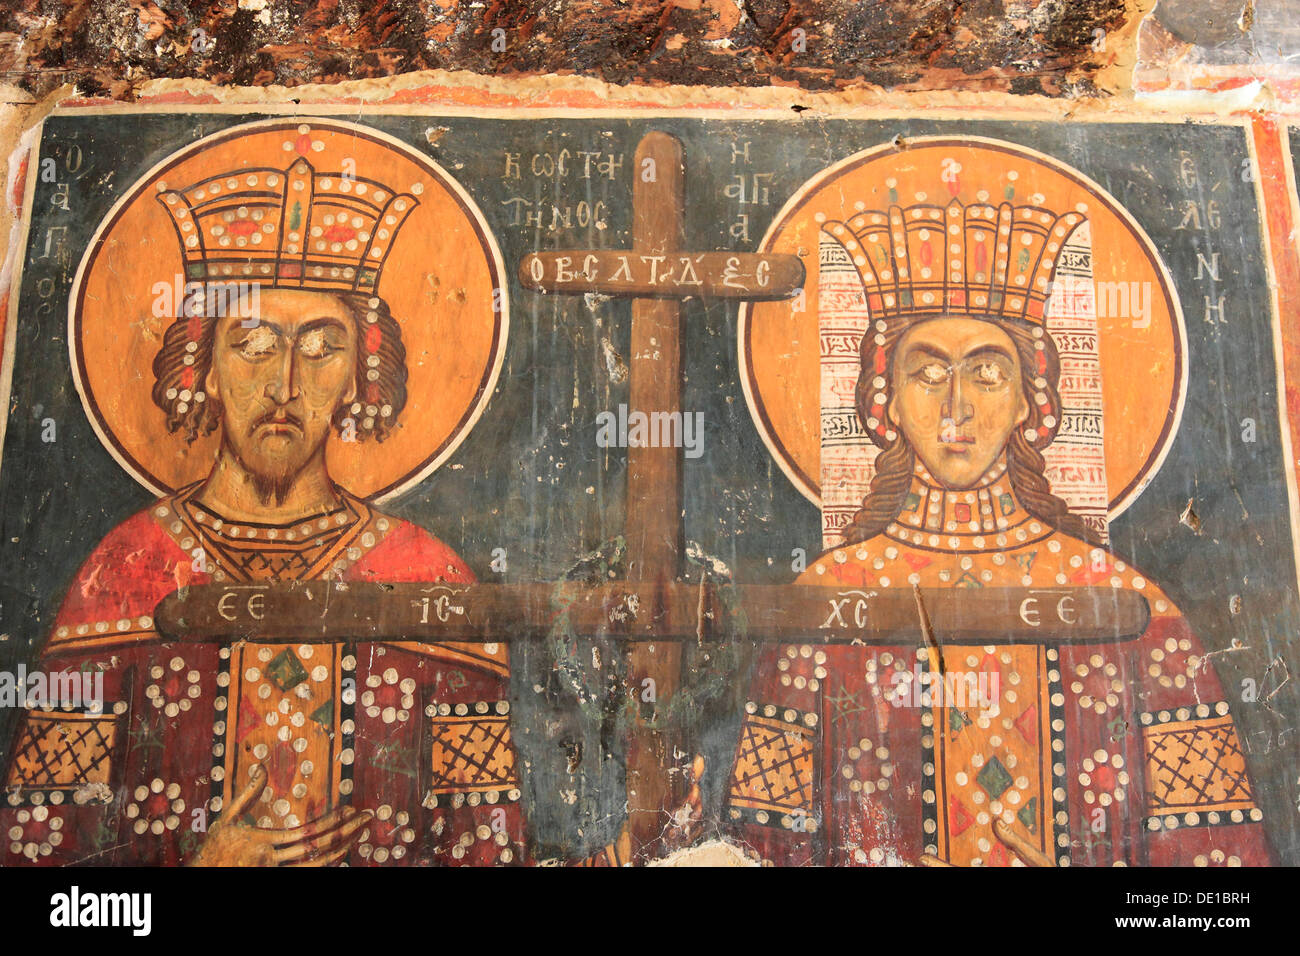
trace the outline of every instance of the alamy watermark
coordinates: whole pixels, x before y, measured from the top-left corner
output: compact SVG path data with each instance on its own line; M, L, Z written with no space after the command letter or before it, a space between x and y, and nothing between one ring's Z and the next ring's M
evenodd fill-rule
M28 672L22 664L15 671L0 671L0 708L24 707L30 709L60 708L65 709L84 708L90 714L104 713L103 671Z
M893 692L885 696L894 707L939 708L978 708L984 716L991 716L998 703L1000 695L1000 673L996 671L949 671L942 673L922 669L916 664L911 671L897 671L892 675Z
M260 313L260 286L257 282L235 281L185 281L184 275L176 274L171 281L159 281L152 286L151 293L155 296L151 309L156 318L231 317L243 318L242 326L256 327Z
M703 412L674 412L629 410L627 404L619 404L617 412L603 411L596 416L596 443L601 448L619 447L623 448L672 447L683 449L685 457L695 459L703 455L704 427Z

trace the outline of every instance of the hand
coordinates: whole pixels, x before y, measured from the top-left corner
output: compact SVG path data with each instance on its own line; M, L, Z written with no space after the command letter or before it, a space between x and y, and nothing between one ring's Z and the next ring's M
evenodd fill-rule
M209 830L190 866L330 866L342 860L373 815L370 811L359 811L352 807L341 807L304 825L289 829L269 829L250 826L240 819L259 798L267 784L266 770L260 763L253 768L250 782L235 798Z
M1009 849L1028 867L1054 867L1055 862L1013 831L1011 827L1000 820L995 820L993 826L994 833L1003 844ZM930 854L924 854L920 859L921 865L931 867L947 867L952 865Z

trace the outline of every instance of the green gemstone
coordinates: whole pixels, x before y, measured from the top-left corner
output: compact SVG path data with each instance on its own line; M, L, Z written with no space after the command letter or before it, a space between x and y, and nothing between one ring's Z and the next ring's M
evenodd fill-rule
M268 664L265 673L283 691L288 691L304 681L308 675L306 670L294 652L289 649L285 649Z
M1037 833L1037 813L1038 797L1033 797L1018 811L1017 816L1018 820L1032 833Z
M1004 493L999 496L999 502L1003 515L1010 515L1015 509L1015 501L1009 493Z
M992 799L997 799L1010 786L1013 781L1011 774L997 757L991 757L984 767L976 777L977 781Z
M313 712L309 715L310 719L327 728L332 727L334 709L332 700L327 700Z
M915 493L909 493L904 503L903 511L913 511L920 505L920 496Z

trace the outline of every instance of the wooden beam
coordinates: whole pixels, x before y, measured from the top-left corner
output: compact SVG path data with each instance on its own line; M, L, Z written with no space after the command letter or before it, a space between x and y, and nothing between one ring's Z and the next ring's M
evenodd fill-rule
M344 641L519 642L544 639L561 620L577 635L617 638L639 643L690 640L922 646L913 592L907 589L870 589L790 585L743 585L719 589L692 583L626 582L591 587L580 584L448 584L309 581L305 582L194 585L169 595L155 608L154 625L165 640L183 642L247 640L307 643ZM1143 633L1151 614L1146 600L1136 591L1109 588L988 588L974 589L922 589L937 643L1066 644L1127 641Z
M671 812L683 799L682 774L671 772L680 740L678 732L656 728L657 713L680 688L681 646L667 640L637 645L629 653L629 690L640 709L627 745L625 765L629 831L635 844L646 857L654 858ZM682 484L680 447L629 447L625 535L629 552L629 580L664 586L677 580L682 548ZM684 235L685 173L682 143L671 135L652 130L639 143L633 167L633 252L643 256L668 256L682 248ZM632 302L629 408L647 413L680 411L682 346L679 301L639 298Z

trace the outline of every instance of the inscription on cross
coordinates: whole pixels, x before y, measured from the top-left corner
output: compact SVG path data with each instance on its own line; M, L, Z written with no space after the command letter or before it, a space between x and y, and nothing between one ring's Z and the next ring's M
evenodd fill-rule
M675 413L681 411L681 300L699 296L770 300L790 297L802 288L805 270L798 256L686 250L684 241L685 167L682 143L672 136L655 130L643 137L634 156L631 251L590 250L535 252L523 258L518 271L521 284L538 292L632 297L630 406L636 410ZM643 442L629 447L625 534L629 550L629 573L633 579L661 586L677 580L682 546L681 449L672 447L649 447ZM667 731L653 729L653 713L644 711L629 741L626 760L629 818L633 837L648 846L663 829L662 812L681 800L674 784L682 776L665 774L677 742ZM681 644L667 641L634 645L629 655L629 671L635 685L652 687L655 706L662 706L677 692L681 674Z

